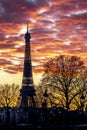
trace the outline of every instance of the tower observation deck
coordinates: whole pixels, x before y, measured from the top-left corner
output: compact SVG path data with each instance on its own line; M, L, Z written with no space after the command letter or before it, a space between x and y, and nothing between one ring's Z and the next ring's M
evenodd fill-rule
M29 32L28 29L28 23L27 25L27 31L25 35L25 52L24 63L23 76L22 83L22 87L20 91L21 99L21 107L29 107L30 106L35 107L35 105L36 107L34 98L35 94L35 91L33 82L32 69L31 56L30 45L30 41L31 37Z

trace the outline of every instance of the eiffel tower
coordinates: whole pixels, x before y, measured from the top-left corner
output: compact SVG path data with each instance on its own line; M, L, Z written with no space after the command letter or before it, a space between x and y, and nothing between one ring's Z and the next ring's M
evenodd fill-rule
M20 106L23 107L32 107L30 106L35 107L36 107L34 96L35 96L35 91L33 82L32 69L31 56L30 45L30 41L31 37L29 32L28 29L28 23L27 26L27 31L25 35L25 52L24 63L23 76L22 83L22 87L20 91L21 98L21 102Z

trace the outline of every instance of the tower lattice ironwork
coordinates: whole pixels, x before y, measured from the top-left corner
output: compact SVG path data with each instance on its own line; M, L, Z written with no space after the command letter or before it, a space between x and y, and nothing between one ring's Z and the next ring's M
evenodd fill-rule
M35 91L33 82L32 69L31 56L30 45L30 41L31 37L29 32L28 29L28 23L27 25L27 31L25 35L25 52L24 63L23 76L22 83L22 87L20 91L21 97L21 106L23 107L27 107L31 106L34 107L36 106L34 97L35 95Z

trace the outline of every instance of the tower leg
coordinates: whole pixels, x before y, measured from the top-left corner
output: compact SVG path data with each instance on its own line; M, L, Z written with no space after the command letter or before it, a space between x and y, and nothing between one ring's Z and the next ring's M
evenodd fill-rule
M33 107L36 107L36 104L33 96L30 98L32 99Z
M28 107L28 97L26 96L22 96L21 105L21 107Z

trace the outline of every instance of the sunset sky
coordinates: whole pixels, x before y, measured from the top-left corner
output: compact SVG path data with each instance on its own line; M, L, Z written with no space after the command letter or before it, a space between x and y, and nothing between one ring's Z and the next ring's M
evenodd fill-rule
M32 61L33 69L34 83L36 84L40 81L43 68L43 64L48 60L48 58L56 56L63 54L68 55L75 55L81 57L83 61L87 64L87 0L0 0L0 84L11 83L15 83L20 85L22 81L23 62L24 58L24 48L25 42L24 35L26 32L26 23L29 23L29 30L31 34L31 49Z

